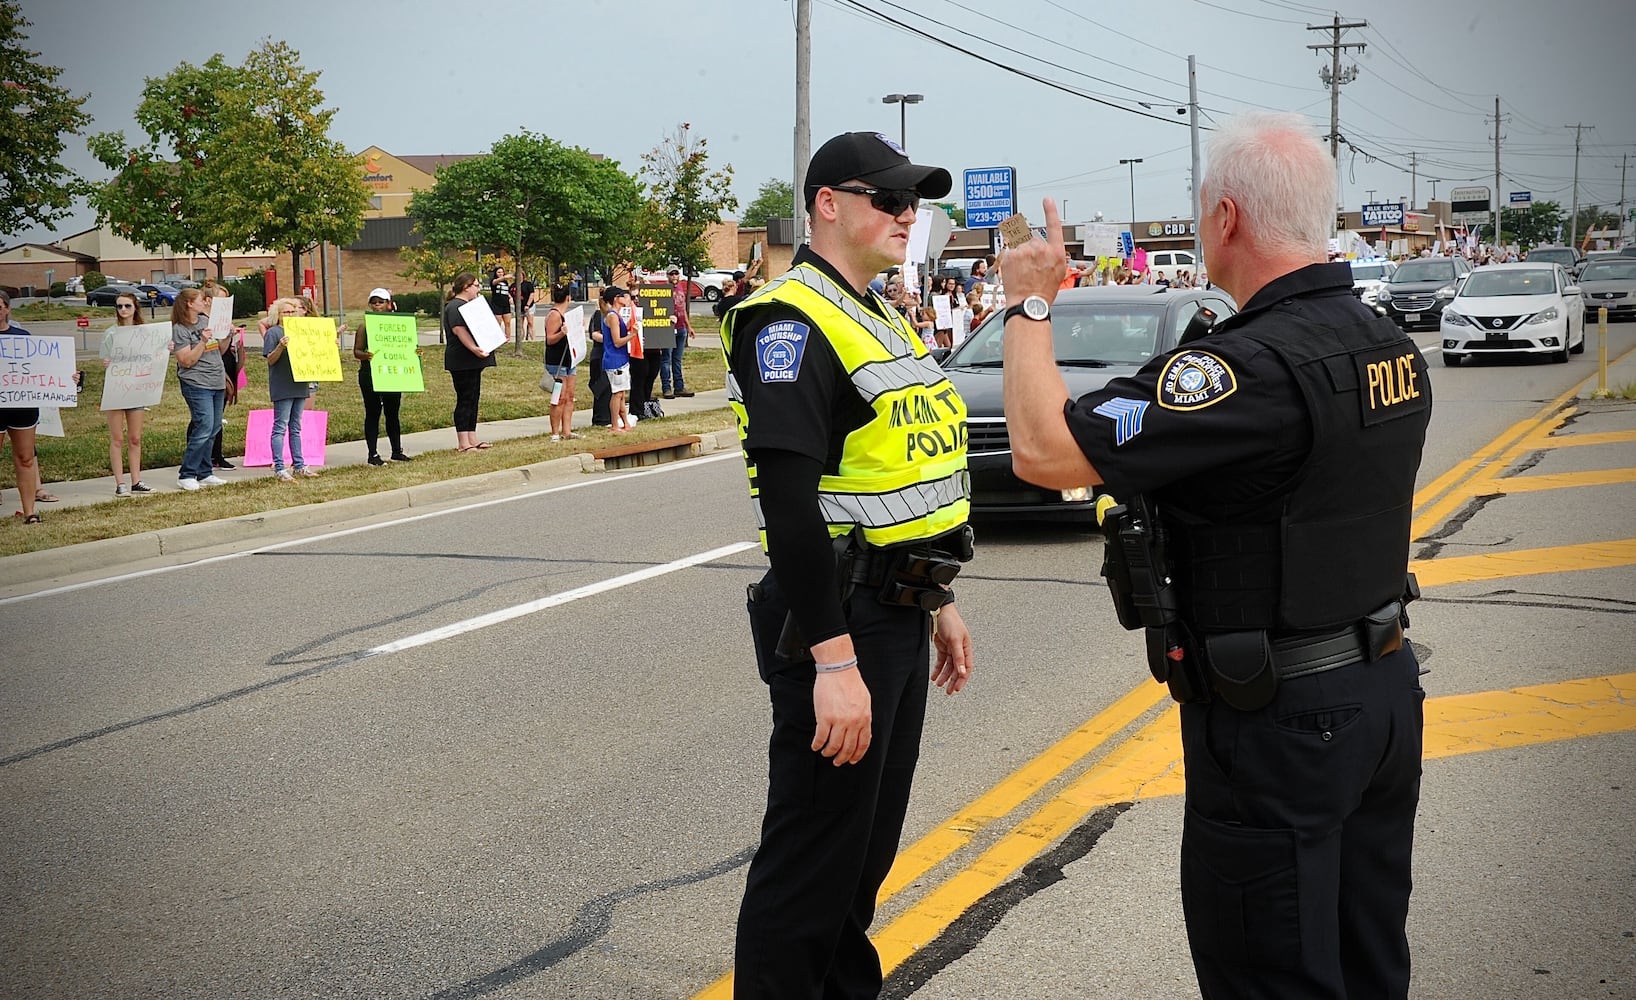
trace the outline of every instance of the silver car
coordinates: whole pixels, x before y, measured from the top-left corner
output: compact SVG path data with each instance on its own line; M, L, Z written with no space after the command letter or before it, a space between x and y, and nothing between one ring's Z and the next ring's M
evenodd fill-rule
M1609 322L1636 317L1636 258L1615 256L1590 260L1585 264L1578 282L1583 295L1586 322L1597 322L1599 308L1607 307Z

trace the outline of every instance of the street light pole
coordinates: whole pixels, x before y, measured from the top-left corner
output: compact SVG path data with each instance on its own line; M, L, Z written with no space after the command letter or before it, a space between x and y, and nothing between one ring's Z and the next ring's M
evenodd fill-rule
M1122 165L1128 165L1130 174L1130 203L1132 239L1135 240L1136 218L1134 195L1134 165L1144 162L1142 158L1123 158L1118 161Z
M907 151L906 136L906 105L911 104L916 104L924 101L924 94L899 94L895 93L886 95L882 99L883 104L897 104L900 108L900 147Z

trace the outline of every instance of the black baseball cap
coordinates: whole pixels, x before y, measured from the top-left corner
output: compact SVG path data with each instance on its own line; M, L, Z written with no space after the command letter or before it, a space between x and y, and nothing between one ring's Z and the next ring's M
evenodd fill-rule
M808 166L804 182L804 198L810 203L820 187L841 185L856 180L877 188L893 190L912 190L924 198L941 198L952 189L952 177L946 169L913 164L899 144L879 132L849 132L834 137L824 143L813 156Z

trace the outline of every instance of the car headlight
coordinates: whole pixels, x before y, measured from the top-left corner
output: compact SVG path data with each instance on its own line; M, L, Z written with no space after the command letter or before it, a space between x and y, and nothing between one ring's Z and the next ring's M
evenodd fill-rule
M1475 325L1470 319L1451 309L1445 309L1441 315L1444 323L1451 325L1464 325L1468 326Z
M1388 289L1383 288L1378 292L1377 301L1383 303L1389 303L1392 299L1392 295Z
M1456 293L1456 288L1452 285L1440 287L1434 294L1434 297L1438 299L1452 299Z
M1558 318L1559 314L1558 310L1554 305L1538 313L1527 321L1527 325L1533 325L1540 324L1552 321Z

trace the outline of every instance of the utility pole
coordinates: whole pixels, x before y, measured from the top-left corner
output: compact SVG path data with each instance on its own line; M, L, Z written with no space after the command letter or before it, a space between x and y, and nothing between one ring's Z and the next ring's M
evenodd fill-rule
M1338 214L1342 206L1340 199L1340 167L1338 151L1340 139L1338 123L1339 109L1339 87L1356 79L1358 72L1357 65L1350 66L1343 74L1340 63L1342 51L1353 49L1361 52L1365 50L1365 43L1341 43L1341 33L1345 30L1367 27L1367 21L1343 22L1337 12L1330 25L1307 25L1307 31L1330 31L1332 38L1328 44L1308 45L1309 50L1331 52L1331 65L1320 69L1319 78L1329 87L1331 99L1331 118L1330 141L1332 157L1335 161L1337 182L1337 223L1335 231L1338 227Z
M1494 230L1495 235L1494 246L1499 247L1503 246L1501 226L1502 196L1500 158L1501 126L1500 97L1496 94L1495 103L1495 139Z
M1619 238L1617 242L1622 243L1627 221L1626 204L1626 169L1628 158L1628 154L1622 154L1621 165L1621 179L1618 222Z
M804 244L806 225L804 201L805 172L810 156L811 6L811 0L796 0L796 59L794 149L794 193L792 242L796 250Z
M1572 198L1570 241L1569 246L1577 246L1578 242L1577 233L1577 207L1579 164L1581 145L1581 135L1584 128L1592 127L1577 123L1563 127L1575 129L1575 151Z
M1203 260L1200 230L1202 226L1202 196L1201 192L1199 111L1195 56L1190 54L1188 58L1189 98L1189 114L1191 153L1191 200L1192 204L1194 269L1195 274ZM1624 211L1621 206L1621 220Z
M1417 152L1410 151L1409 156L1411 171L1411 191L1409 208L1412 209L1416 206L1417 188L1417 168L1418 164L1417 157Z

